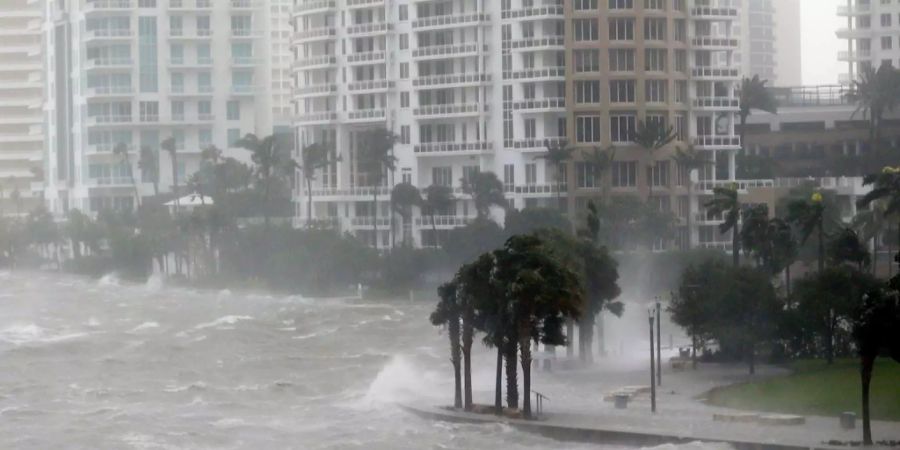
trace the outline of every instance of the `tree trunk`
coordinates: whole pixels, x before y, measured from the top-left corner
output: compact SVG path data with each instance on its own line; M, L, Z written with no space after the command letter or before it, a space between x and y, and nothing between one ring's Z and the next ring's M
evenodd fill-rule
M693 212L692 208L693 188L693 181L691 178L691 170L688 174L689 178L688 183L688 204L687 227L687 249L689 252L692 248L692 236Z
M434 248L438 248L439 245L438 240L436 225L434 212L432 210L432 214L430 215L432 228L433 236L432 236L434 247Z
M749 372L750 376L755 374L755 342L750 342L748 345L748 350Z
M566 324L566 354L568 358L574 357L575 351L574 347L575 343L574 337L575 331L574 321L571 319L567 319Z
M691 347L691 351L692 369L696 371L698 366L697 355L698 339L695 333L694 335L691 336L692 343Z
M312 189L311 191L312 180L307 177L307 228L312 228L313 221L312 216Z
M466 410L470 410L473 406L472 401L472 377L471 352L474 332L472 320L472 311L464 313L462 328L462 351L464 363L464 406Z
M531 367L532 363L531 348L529 344L530 331L526 330L520 330L520 336L525 336L520 338L520 345L521 363L523 378L523 417L526 419L532 419L531 400Z
M378 188L377 186L373 186L373 242L373 248L378 249L378 229L377 225L378 217L378 202L377 200L378 196L377 192Z
M824 241L823 218L820 217L818 227L818 273L821 274L824 272L825 259Z
M593 364L593 331L595 324L595 316L589 313L585 313L579 326L579 340L580 344L579 348L580 352L580 360L586 364Z
M873 444L871 429L870 408L870 388L875 356L861 356L861 372L862 394L862 414L863 436L863 444L869 446Z
M503 382L502 378L503 360L503 346L501 342L496 347L496 356L495 379L495 415L501 416L503 411L502 404L502 386Z
M733 237L732 240L733 266L737 269L740 265L740 251L739 228L739 219L735 224L732 230Z
M263 206L264 224L267 229L270 225L270 201L269 201L271 185L271 176L270 171L272 170L268 167L265 172L264 179Z
M449 328L449 335L451 347L451 360L454 372L454 408L462 408L462 391L461 368L461 351L459 337L460 339L460 325L458 316L450 319Z
M786 289L787 297L790 298L791 294L791 264L792 263L788 262L785 269L786 283Z
M832 365L834 361L834 331L835 327L833 315L833 311L829 311L829 323L827 329L826 355L827 365Z
M506 343L506 352L505 356L507 383L507 407L511 409L519 409L519 403L517 372L518 341L512 340Z

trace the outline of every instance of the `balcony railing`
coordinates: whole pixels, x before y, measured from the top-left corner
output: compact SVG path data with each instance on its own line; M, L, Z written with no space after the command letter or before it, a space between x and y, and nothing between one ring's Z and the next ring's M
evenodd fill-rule
M461 14L441 15L423 18L412 21L412 29L447 26L456 26L486 22L490 20L490 15L482 13L472 13L470 14Z
M413 86L419 86L423 87L428 86L435 86L455 84L485 83L491 81L491 74L469 73L465 74L450 74L423 76L413 79Z
M463 152L477 152L488 151L493 148L493 144L489 142L464 142L460 143L454 142L440 142L438 143L427 143L414 146L414 152L418 154L443 154Z

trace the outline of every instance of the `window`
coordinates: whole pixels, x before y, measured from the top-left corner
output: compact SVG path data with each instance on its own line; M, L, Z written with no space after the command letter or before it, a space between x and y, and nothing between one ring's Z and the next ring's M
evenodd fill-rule
M199 120L208 120L213 119L212 106L210 101L199 101L197 104L197 112Z
M599 39L598 22L594 19L573 19L574 33L574 41L595 41Z
M400 97L401 108L409 108L410 100L409 92L401 92Z
M888 50L892 48L892 37L890 36L885 36L881 37L881 48L885 50Z
M408 20L408 5L399 5L399 20L404 21Z
M881 14L880 19L882 28L883 27L889 27L891 26L892 18L891 14Z
M664 103L667 101L667 80L646 80L645 85L645 99L647 102Z
M400 66L400 77L401 79L405 79L409 78L409 63L401 63Z
M183 121L185 118L185 105L183 101L172 101L171 104L171 110L172 120L177 121Z
M400 138L401 144L406 144L406 145L410 144L410 126L406 125L402 125L404 126L401 126L401 134Z
M619 143L632 142L632 136L636 128L636 116L633 114L612 114L610 117L610 137L613 142Z
M666 40L666 19L662 18L645 18L644 23L644 36L645 40L663 41Z
M635 65L635 51L632 49L610 49L609 53L610 71L629 72L633 72Z
M596 167L594 164L582 162L576 162L575 165L576 186L580 189L592 189L600 187L600 183L596 176Z
M635 103L635 80L610 80L610 103Z
M526 139L534 139L536 136L536 120L532 118L524 120L524 130Z
M140 122L157 122L159 119L159 107L158 102L152 101L139 101Z
M504 179L503 179L505 187L511 187L515 186L515 166L512 164L504 164Z
M479 166L463 166L463 173L462 182L466 184L471 183L474 178L479 172Z
M400 37L399 44L400 50L404 50L408 49L409 45L409 35L405 33L401 34L400 33Z
M669 187L670 165L670 161L657 161L652 168L648 168L648 180L653 187Z
M611 166L611 183L613 187L635 187L636 183L637 163L634 161L615 161Z
M576 103L580 104L591 103L600 103L601 94L600 91L601 89L599 80L577 80L574 85Z
M664 0L644 0L644 10L664 10L665 8L664 4Z
M576 140L580 143L597 143L601 141L601 120L600 116L577 116L575 124Z
M667 69L667 49L655 49L649 48L645 50L645 71L652 71L665 72Z
M139 17L139 43L138 47L139 55L139 70L140 92L147 93L154 93L158 91L158 68L157 29L156 17Z
M200 129L198 132L198 141L200 149L206 149L213 145L212 138L212 129Z
M574 10L594 10L598 9L598 0L574 0Z
M608 6L610 10L621 9L633 9L633 0L609 0Z
M240 101L228 101L226 106L227 112L227 120L234 121L240 120L241 112L240 105Z
M613 18L609 20L610 27L609 30L609 39L612 41L627 41L634 40L634 18Z
M580 73L589 72L600 72L599 50L591 49L577 49L573 51L573 55L575 71Z
M432 184L439 186L444 186L448 187L452 186L452 167L433 167L432 170Z
M525 164L526 184L529 186L537 184L537 165L534 163Z

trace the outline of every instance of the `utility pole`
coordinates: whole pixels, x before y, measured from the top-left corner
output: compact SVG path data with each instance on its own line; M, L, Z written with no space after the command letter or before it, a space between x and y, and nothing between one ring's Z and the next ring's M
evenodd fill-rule
M657 295L656 300L656 346L657 356L656 360L657 380L657 385L661 387L662 372L661 368L662 364L661 347L661 306L659 297Z
M650 338L651 374L651 412L655 414L656 412L656 380L654 341L654 312L652 308L649 311L649 320Z

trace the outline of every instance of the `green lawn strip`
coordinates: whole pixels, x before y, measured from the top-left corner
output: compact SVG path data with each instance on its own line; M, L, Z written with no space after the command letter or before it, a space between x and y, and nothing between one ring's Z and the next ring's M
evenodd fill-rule
M845 411L852 411L861 414L861 388L858 362L853 360L839 360L830 367L823 361L801 361L791 365L792 373L788 375L716 389L709 394L708 402L713 405L745 410L806 415L836 416ZM900 364L882 357L876 364L871 387L871 410L873 419L880 420L900 421Z

